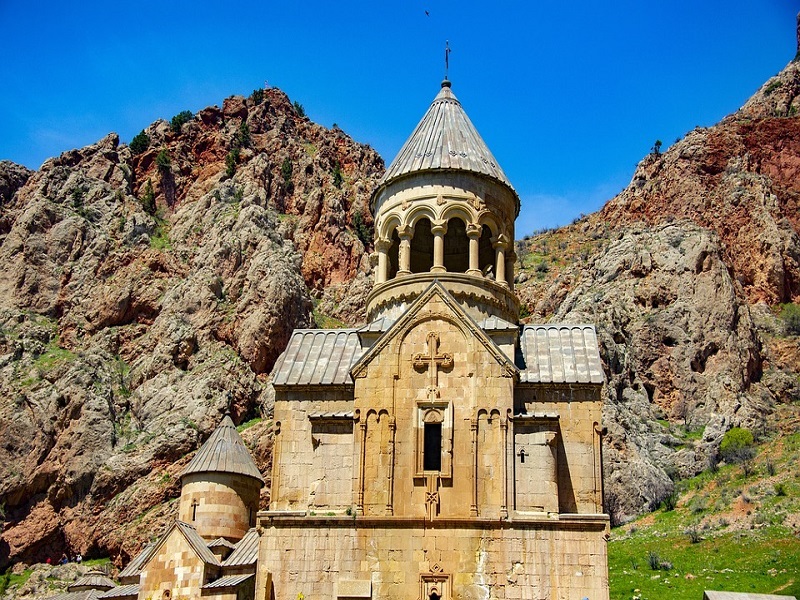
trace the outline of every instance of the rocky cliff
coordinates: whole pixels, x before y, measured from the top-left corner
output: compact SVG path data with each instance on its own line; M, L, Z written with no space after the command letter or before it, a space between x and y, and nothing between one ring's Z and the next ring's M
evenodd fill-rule
M0 571L12 561L42 561L63 551L112 555L124 560L172 514L177 475L188 453L199 445L229 406L237 422L269 411L267 375L294 327L313 326L313 304L322 302L341 317L357 319L364 302L357 302L369 268L365 243L370 243L368 195L383 170L383 161L371 148L354 142L339 129L328 130L310 122L282 92L274 89L226 99L222 107L151 124L129 148L111 134L96 144L49 160L35 174L8 162L0 163L0 398L0 505L4 524L0 540ZM270 459L269 422L264 421L245 434L265 473ZM356 297L355 302L339 307L336 297Z
M94 145L51 159L36 173L6 162L0 164L0 497L4 529L0 535L0 570L11 562L34 562L66 551L110 555L122 563L173 515L179 471L229 406L238 422L263 413L266 419L242 433L263 472L268 475L271 451L268 374L292 329L333 318L352 323L363 318L364 298L370 286L367 252L371 236L368 197L384 167L380 157L342 132L314 125L279 90L268 90L148 127L129 148L110 135ZM793 63L771 80L740 110L714 127L694 130L663 153L653 152L640 163L629 186L602 210L568 227L519 242L518 292L532 321L596 322L606 371L605 466L608 505L618 520L655 505L672 490L673 480L713 466L722 434L736 424L768 435L774 405L800 399L800 349L776 316L776 303L800 299L798 216L800 149L800 65Z
M797 338L786 336L783 324L777 317L779 303L800 300L800 248L798 206L800 196L800 63L794 62L767 82L741 109L713 127L693 130L662 154L657 148L640 162L629 186L597 213L584 218L569 227L518 244L518 251L527 267L521 276L520 292L534 319L597 323L607 377L605 416L607 431L604 460L608 505L618 521L657 504L672 491L673 479L692 475L714 465L721 436L734 425L768 436L775 404L800 400Z

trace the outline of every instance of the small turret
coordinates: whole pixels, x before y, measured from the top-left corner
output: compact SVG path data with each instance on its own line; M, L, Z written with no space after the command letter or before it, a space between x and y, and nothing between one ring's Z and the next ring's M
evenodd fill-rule
M195 456L180 475L182 484L178 519L194 526L200 536L207 540L222 538L232 541L239 541L255 523L255 516L258 509L260 490L264 486L264 481L236 429L230 416L226 414L219 426L201 447Z

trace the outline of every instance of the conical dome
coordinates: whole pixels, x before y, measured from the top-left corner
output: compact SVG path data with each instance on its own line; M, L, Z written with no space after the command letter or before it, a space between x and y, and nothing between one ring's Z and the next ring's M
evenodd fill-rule
M440 91L426 113L387 170L379 184L379 189L393 180L413 172L428 170L459 170L482 174L501 182L513 190L510 182L463 109L460 103L452 91L450 81L444 80Z
M239 474L257 479L263 485L264 481L242 439L229 415L226 414L221 423L199 450L181 474L181 478L193 473L216 472Z

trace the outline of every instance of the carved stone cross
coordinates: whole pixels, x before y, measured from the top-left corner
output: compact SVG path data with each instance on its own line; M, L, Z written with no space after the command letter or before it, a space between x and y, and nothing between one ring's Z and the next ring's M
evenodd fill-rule
M427 334L428 355L418 353L413 356L413 364L415 368L429 368L429 377L428 396L433 397L438 397L438 371L439 367L448 368L452 366L453 362L453 358L451 354L447 353L438 354L440 340L437 332L432 331Z

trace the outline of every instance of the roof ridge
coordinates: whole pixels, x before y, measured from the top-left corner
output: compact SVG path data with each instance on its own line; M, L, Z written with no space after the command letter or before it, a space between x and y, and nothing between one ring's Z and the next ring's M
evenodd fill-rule
M414 172L426 170L456 170L474 172L494 179L514 190L510 182L478 131L469 118L447 82L443 82L442 87L413 131L387 169L380 181L376 192L391 181Z
M257 479L263 486L264 480L230 417L227 413L215 430L203 444L189 463L181 473L180 477L195 473L214 472L222 472L242 475Z

